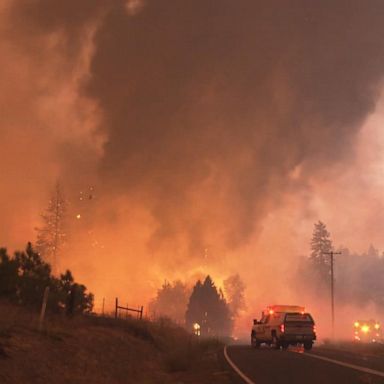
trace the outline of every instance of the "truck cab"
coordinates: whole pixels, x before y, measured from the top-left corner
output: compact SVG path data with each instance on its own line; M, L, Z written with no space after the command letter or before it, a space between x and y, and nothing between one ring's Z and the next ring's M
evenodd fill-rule
M313 318L309 313L305 312L305 308L300 306L275 305L267 307L262 313L261 319L258 322L255 318L251 333L251 343L253 347L258 348L262 343L272 346L276 349L287 349L289 345L295 345L302 344L306 350L310 350L316 338L315 325Z

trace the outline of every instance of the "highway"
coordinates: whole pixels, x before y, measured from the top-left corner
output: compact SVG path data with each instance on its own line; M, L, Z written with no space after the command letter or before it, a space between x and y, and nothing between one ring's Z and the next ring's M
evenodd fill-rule
M317 384L331 383L344 384L384 384L384 358L372 355L357 354L353 352L322 348L315 348L310 352L304 352L299 348L291 348L287 351L275 350L267 347L256 349L246 346L236 345L226 347L224 353L227 363L231 366L236 383L259 384L302 384L306 383Z

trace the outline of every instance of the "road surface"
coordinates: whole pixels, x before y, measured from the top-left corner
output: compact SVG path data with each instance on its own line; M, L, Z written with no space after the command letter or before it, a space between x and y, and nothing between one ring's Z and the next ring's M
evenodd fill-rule
M238 383L257 384L302 384L306 383L315 384L384 384L384 357L369 355L360 355L346 351L340 351L322 348L315 348L310 352L304 352L299 348L291 348L287 351L275 350L268 348L255 349L248 346L228 346L224 351L227 362L236 373Z

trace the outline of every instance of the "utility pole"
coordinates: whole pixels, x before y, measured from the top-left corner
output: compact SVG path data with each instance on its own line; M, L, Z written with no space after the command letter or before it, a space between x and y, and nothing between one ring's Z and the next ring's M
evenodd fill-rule
M328 255L330 256L331 276L331 308L332 328L332 339L334 339L334 331L335 319L334 300L334 255L339 255L342 253L340 252L336 252L330 251L332 252L323 252L323 254Z

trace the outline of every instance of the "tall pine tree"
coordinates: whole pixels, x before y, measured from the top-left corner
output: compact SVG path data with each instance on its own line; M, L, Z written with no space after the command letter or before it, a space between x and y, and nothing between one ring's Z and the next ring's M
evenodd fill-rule
M313 234L311 242L311 253L310 258L316 271L319 273L321 278L325 280L329 277L330 271L330 257L325 253L332 251L333 247L332 242L330 238L330 234L327 229L325 224L320 221L316 224L315 222Z
M232 320L230 310L222 294L216 288L210 276L207 276L202 284L199 280L194 287L190 297L186 314L186 325L188 329L193 329L193 325L197 323L200 327L200 332L201 336L230 336L232 329Z

